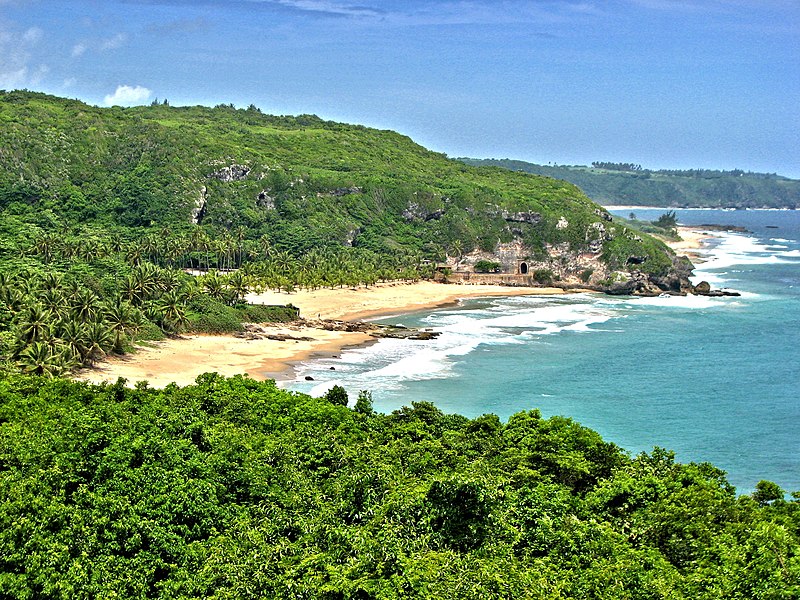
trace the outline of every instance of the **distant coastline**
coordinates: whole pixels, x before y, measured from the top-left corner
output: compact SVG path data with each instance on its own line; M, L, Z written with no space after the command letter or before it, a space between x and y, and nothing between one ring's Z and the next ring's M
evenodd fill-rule
M618 204L625 206L648 207L723 209L729 208L746 209L800 209L800 181L773 173L758 173L736 169L727 171L706 169L650 169L631 163L596 162L591 165L542 165L519 160L458 158L462 162L472 166L495 167L543 176L568 182L578 187L592 200L604 206Z
M635 210L661 210L668 211L677 209L691 211L707 211L711 210L726 211L769 211L780 212L800 210L800 208L770 208L766 207L760 208L756 207L750 208L722 207L689 207L667 206L631 205L602 204L603 207L610 211Z

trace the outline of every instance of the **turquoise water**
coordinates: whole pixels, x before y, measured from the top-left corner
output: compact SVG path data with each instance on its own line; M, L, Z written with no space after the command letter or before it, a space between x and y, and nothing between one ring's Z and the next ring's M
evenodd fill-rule
M471 416L494 412L504 419L516 412L538 407L545 416L565 414L635 454L659 446L674 450L680 461L709 461L728 472L729 479L742 494L751 491L760 479L771 479L789 491L800 490L800 234L800 211L722 211L678 210L679 221L686 224L720 223L746 226L752 234L725 234L703 250L707 261L698 267L695 279L741 291L740 298L625 298L586 294L563 297L519 297L469 300L453 308L419 312L388 320L409 326L428 327L443 332L437 340L426 342L383 340L369 347L345 351L339 358L317 360L301 366L297 379L286 387L318 395L334 384L343 385L354 399L359 389L371 389L377 410L387 412L417 400L430 400L443 410ZM664 210L634 210L640 219L657 218Z

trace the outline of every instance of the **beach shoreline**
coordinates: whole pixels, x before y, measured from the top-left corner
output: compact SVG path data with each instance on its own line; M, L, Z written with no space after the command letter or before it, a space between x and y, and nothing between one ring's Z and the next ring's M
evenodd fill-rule
M339 356L343 350L375 343L378 339L364 332L330 331L299 323L285 324L262 324L263 335L241 337L230 335L188 334L138 347L136 353L110 357L90 369L83 369L75 375L76 379L93 383L112 383L122 376L130 386L145 380L150 386L160 388L173 383L183 386L193 384L198 375L208 372L216 372L227 377L243 373L257 380L275 379L279 381L293 378L296 365L309 360ZM459 300L468 298L530 295L560 295L571 293L558 288L520 288L490 285L470 285L446 284L425 281L412 283L389 282L368 287L302 290L293 293L269 292L248 295L248 301L257 304L292 304L300 309L301 317L312 319L355 321L398 315L456 304Z
M247 374L255 380L274 379L280 381L293 379L296 365L310 360L339 356L343 350L375 343L378 339L364 332L331 331L308 325L302 322L286 324L262 324L263 335L238 337L233 335L187 334L137 347L136 353L110 357L90 369L83 369L75 375L76 379L93 383L113 383L121 376L131 385L146 380L152 387L163 387L172 383L183 386L193 384L198 375L213 371L225 376ZM554 288L534 288L491 285L450 284L422 281L379 283L369 287L351 287L297 291L292 293L273 291L248 294L247 301L254 304L279 305L291 304L299 308L301 318L313 320L365 321L455 305L461 300L470 298L545 295L563 295L577 292ZM701 252L706 240L715 237L713 233L690 227L677 228L682 240L667 243L676 253L686 255L697 265L703 261ZM275 336L287 338L276 340Z

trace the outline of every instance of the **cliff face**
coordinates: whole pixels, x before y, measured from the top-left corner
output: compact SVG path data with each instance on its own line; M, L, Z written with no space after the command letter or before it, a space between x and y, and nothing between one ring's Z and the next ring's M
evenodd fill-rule
M592 223L584 231L585 244L574 246L568 242L544 243L544 252L535 252L517 233L511 242L498 242L492 251L475 250L459 257L450 257L446 265L451 269L450 280L525 286L548 285L560 287L593 289L614 294L657 295L663 293L685 294L693 291L689 278L694 267L688 258L677 256L667 249L670 265L656 273L649 273L636 267L647 262L647 257L634 253L627 255L616 265L604 258L607 243L613 242L618 231L610 219ZM562 217L555 226L565 230L571 226L568 220ZM629 237L639 237L623 229L621 235ZM496 265L487 272L486 265Z

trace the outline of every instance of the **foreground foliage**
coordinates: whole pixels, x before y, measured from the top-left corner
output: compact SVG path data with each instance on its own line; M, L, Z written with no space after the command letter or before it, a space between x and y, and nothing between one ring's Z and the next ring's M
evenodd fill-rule
M537 411L516 414L504 424L491 414L473 420L444 413L423 401L388 415L373 413L368 393L362 393L353 411L332 394L329 401L278 390L274 383L206 374L187 388L110 385L95 386L58 379L13 375L0 379L0 596L12 598L194 597L393 598L397 597L654 598L791 598L800 593L800 506L767 481L751 496L737 497L721 471L708 464L678 464L671 453L658 449L634 458L567 418L543 419Z

